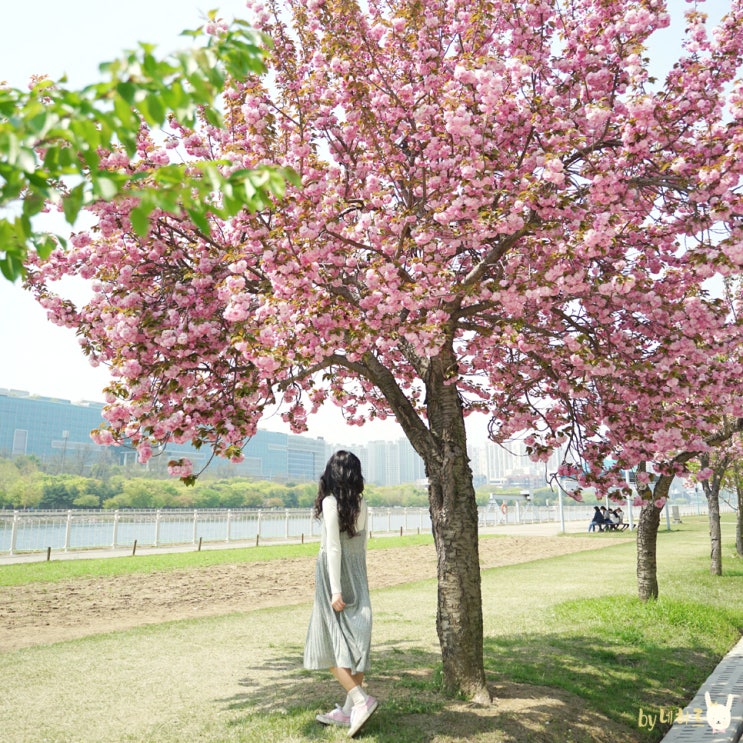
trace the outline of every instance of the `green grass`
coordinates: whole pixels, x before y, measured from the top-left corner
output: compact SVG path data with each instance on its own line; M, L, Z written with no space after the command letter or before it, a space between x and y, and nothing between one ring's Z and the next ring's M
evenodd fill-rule
M39 561L0 565L0 587L42 582L48 583L86 577L112 576L141 573L150 573L203 568L211 566L316 556L318 549L318 541L302 544L279 544L240 548L195 550L184 552L154 554L150 553L131 556L54 560L46 561L45 556L39 555ZM394 547L403 547L433 543L431 535L411 535L400 537L375 537L369 541L369 550Z
M662 597L658 602L643 604L635 598L610 596L597 599L582 599L559 604L553 609L554 628L551 632L529 633L499 638L488 638L486 645L490 669L499 679L560 688L573 694L594 709L630 726L641 709L683 707L720 659L739 638L743 616L740 611L716 610L695 602Z
M722 522L727 544L722 577L710 576L706 519L694 519L670 532L660 531L658 542L660 599L645 604L637 599L634 580L635 545L610 547L601 552L601 560L583 559L577 575L586 586L580 590L576 584L575 555L551 560L548 569L550 584L543 584L544 595L538 607L530 603L519 631L485 637L487 668L497 680L543 685L573 693L583 704L629 726L637 723L639 710L683 708L725 653L739 640L743 629L743 587L740 582L743 561L733 553L734 521L730 516ZM539 582L527 578L534 566L519 565L499 570L498 581L521 586L522 595L540 591ZM660 740L658 730L647 733L646 740ZM580 591L588 596L565 597Z
M706 519L690 519L670 532L660 531L658 542L660 600L644 604L635 598L635 544L595 538L596 550L483 571L486 671L497 701L491 709L477 709L441 694L441 665L435 629L436 585L432 580L373 592L374 642L369 688L383 703L361 738L370 743L486 743L614 741L658 742L669 725L647 729L638 725L638 712L683 706L740 636L743 625L743 562L734 556L734 520L723 521L724 576L709 576L709 548ZM7 740L23 743L37 740L172 743L193 739L202 743L324 741L345 741L345 731L319 727L313 717L340 700L337 685L327 674L306 672L300 664L309 605L162 624L0 655L0 672L7 681L0 703L0 726ZM263 559L306 554L284 546L92 562L135 562L153 559L148 570L171 570L179 558L194 560L174 567L199 569L205 558L242 559L244 554ZM415 538L373 540L375 547L421 543ZM36 570L43 565L15 565L12 570ZM82 560L56 564L71 569ZM305 545L311 555L317 546Z

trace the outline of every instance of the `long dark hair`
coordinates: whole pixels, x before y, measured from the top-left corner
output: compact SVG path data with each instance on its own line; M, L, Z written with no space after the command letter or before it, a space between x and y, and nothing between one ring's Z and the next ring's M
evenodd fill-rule
M335 495L338 505L340 532L346 531L352 538L356 533L356 522L360 509L360 499L364 489L364 481L361 470L360 460L351 452L340 450L331 456L319 481L318 494L314 504L314 514L318 519L322 514L322 501L328 495Z

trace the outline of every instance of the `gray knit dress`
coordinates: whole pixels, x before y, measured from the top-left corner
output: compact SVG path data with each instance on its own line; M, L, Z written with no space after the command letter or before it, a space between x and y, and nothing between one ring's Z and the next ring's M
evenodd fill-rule
M351 538L346 532L340 532L340 572L341 592L346 605L343 611L335 612L331 605L332 595L328 544L333 542L333 537L328 535L327 519L322 519L321 545L316 564L315 597L304 650L304 668L315 670L333 667L349 668L352 674L368 671L371 640L372 616L368 585L366 561L366 504L363 503L359 521L364 528Z

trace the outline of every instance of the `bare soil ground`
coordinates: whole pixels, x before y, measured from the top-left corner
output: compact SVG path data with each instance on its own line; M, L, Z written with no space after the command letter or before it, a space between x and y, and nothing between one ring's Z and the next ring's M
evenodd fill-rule
M4 651L174 620L213 616L312 601L314 587L314 557L211 567L158 573L80 579L50 584L34 584L0 588L0 651ZM595 541L583 538L510 536L480 540L480 561L484 569L597 548ZM368 569L371 589L377 589L436 577L436 557L433 545L368 551Z

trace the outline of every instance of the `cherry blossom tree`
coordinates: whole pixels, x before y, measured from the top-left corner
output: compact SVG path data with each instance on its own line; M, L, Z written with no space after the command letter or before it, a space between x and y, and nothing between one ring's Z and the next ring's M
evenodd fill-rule
M736 514L736 551L738 555L743 557L743 467L739 456L733 463L728 475L727 481L730 488L734 490L737 499ZM741 443L739 440L738 444L740 447Z
M699 461L701 469L697 476L701 482L704 493L708 503L708 510L710 541L710 574L715 575L722 575L722 536L720 514L720 493L724 483L735 484L735 465L741 459L742 451L740 433L729 436L725 442L711 451L707 451L699 455ZM737 525L736 532L736 541L740 530ZM728 429L732 427L730 422L726 421Z
M722 539L720 517L720 490L723 478L729 462L724 452L716 451L714 458L707 452L700 455L701 471L708 476L702 479L702 485L708 505L708 514L710 538L710 574L718 576L722 575Z
M170 152L185 151L193 163L227 159L236 171L273 163L295 170L302 184L266 208L204 223L154 210L146 236L136 231L137 196L92 206L98 227L72 237L72 250L36 262L28 280L55 321L76 328L92 362L110 365L114 381L107 390L106 424L95 436L100 443L133 442L145 462L157 445L189 441L236 460L267 407L279 403L293 431L304 431L307 417L326 403L338 405L351 425L394 416L425 463L438 567L437 623L446 687L485 703L489 698L483 663L483 626L475 496L466 448L465 417L486 413L494 441L528 430L532 456L544 460L557 447L569 443L587 463L581 482L609 490L620 483L606 457L625 468L703 449L716 426L714 411L736 417L743 409L726 384L743 370L735 351L738 329L704 282L740 272L743 261L740 179L743 168L743 93L739 79L743 42L742 0L732 0L729 13L711 34L701 11L689 10L684 53L664 82L651 80L645 54L650 36L670 23L664 0L295 0L250 0L248 20L275 41L268 75L233 78L225 88L225 126L186 126L174 119L170 141L162 144L142 129L134 159L119 151L101 153L102 166L153 177ZM53 281L73 273L91 280L95 296L80 308L54 293ZM196 476L189 461L176 461L171 471L187 480ZM236 197L228 189L213 194L214 209Z
M711 557L711 573L721 575L721 538L719 504L719 473L716 467L709 468L710 458L714 457L717 465L731 446L731 441L743 428L743 418L733 421L725 420L724 416L712 416L720 419L721 428L716 434L696 442L697 451L682 451L673 456L657 453L655 462L640 461L636 467L637 493L633 503L641 507L637 528L637 575L638 595L641 600L655 599L660 594L657 571L657 537L662 510L666 506L671 485L675 477L688 477L691 473L687 466L697 456L704 467L695 475L701 479L708 504L708 516L710 527ZM613 491L613 497L619 498L629 493L626 487L623 491ZM617 468L615 464L603 473L604 477Z

